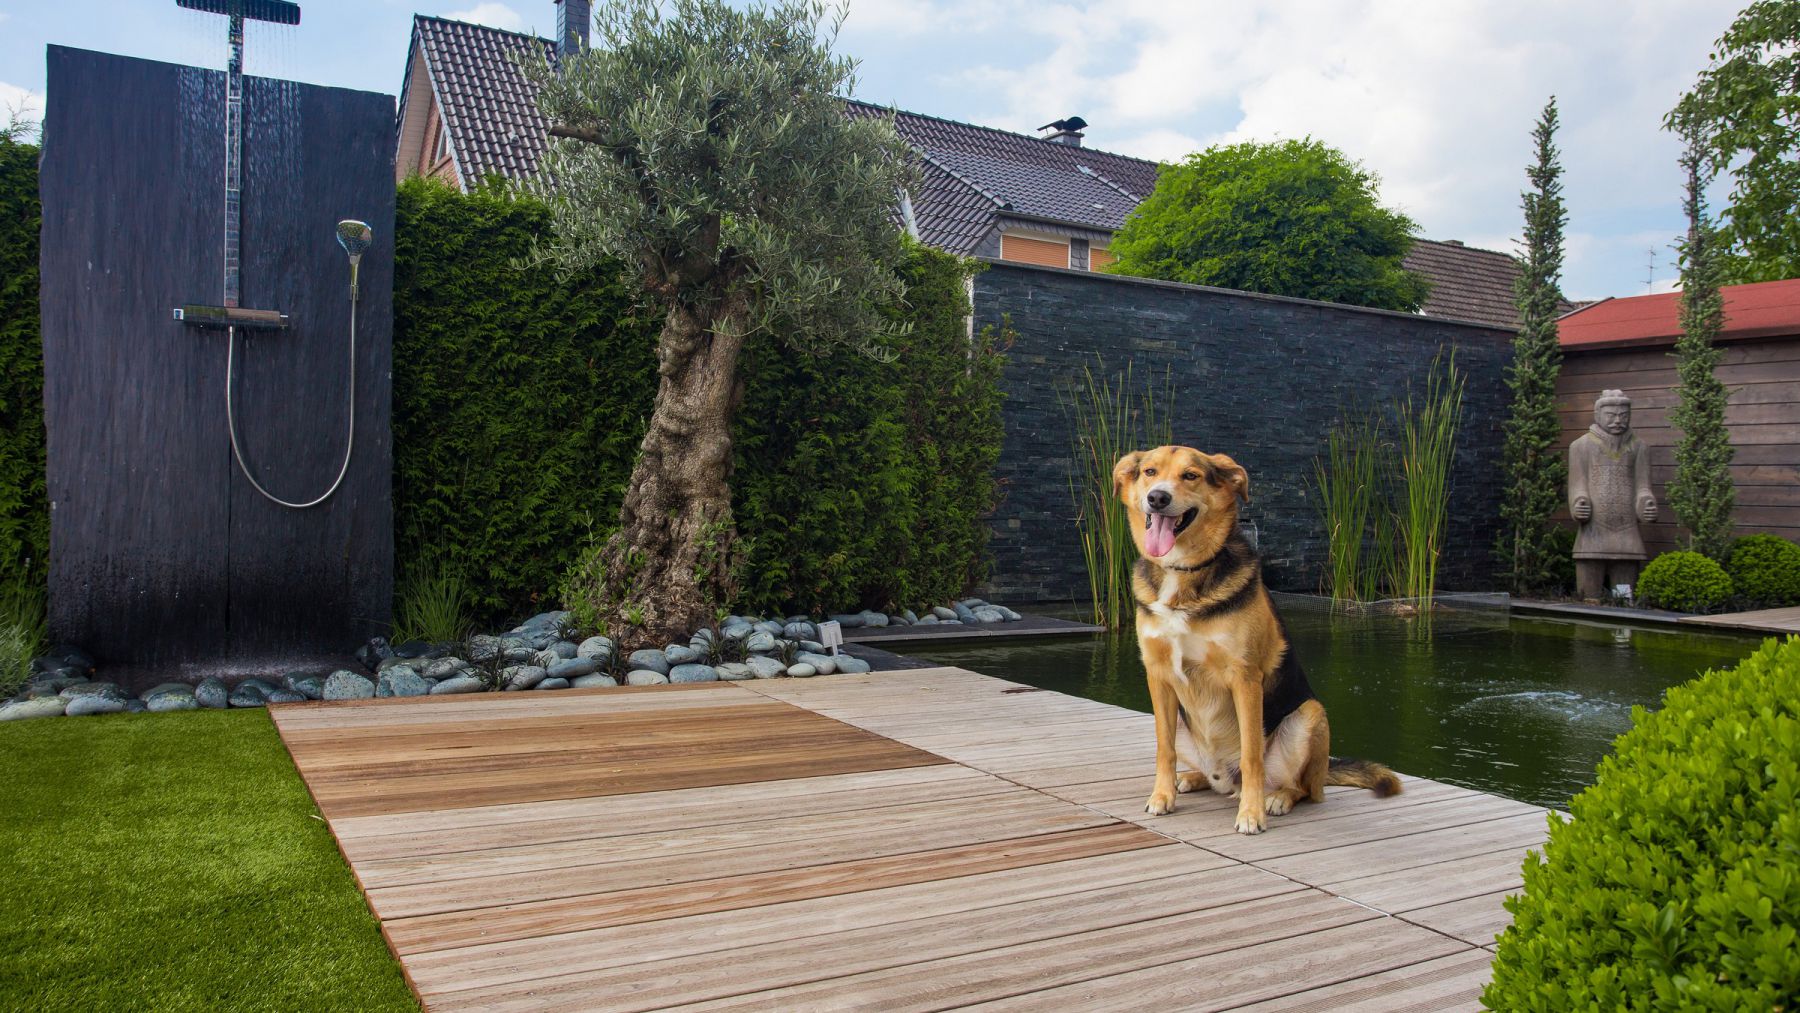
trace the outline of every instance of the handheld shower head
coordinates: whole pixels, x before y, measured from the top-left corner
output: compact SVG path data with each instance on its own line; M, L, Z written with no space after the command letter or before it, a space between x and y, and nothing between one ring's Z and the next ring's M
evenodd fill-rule
M339 222L336 227L336 238L349 257L351 269L351 297L355 300L357 293L357 278L361 257L373 242L373 233L371 228L367 223L357 220L347 219Z

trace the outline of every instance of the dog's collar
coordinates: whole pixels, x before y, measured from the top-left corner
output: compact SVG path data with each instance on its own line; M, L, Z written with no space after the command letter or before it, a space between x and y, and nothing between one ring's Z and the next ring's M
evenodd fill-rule
M1216 559L1216 555L1214 559L1210 559L1204 563L1196 565L1186 566L1158 564L1161 569L1183 572L1195 572L1210 568Z

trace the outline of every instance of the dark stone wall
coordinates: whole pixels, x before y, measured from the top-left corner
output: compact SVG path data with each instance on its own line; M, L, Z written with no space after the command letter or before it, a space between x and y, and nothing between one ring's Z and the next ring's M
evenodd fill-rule
M279 497L304 502L327 489L342 459L350 398L348 265L333 232L339 218L365 219L376 234L361 267L355 382L355 451L341 491L320 507L296 512L265 501L241 476L229 450L224 403L226 334L174 322L171 308L186 302L218 304L222 298L223 73L50 46L42 170L42 305L51 536L50 617L53 637L82 645L133 682L218 671L229 675L274 670L309 656L343 653L386 625L392 596L390 393L393 223L393 99L386 95L247 78L243 176L242 305L290 313L290 330L238 336L236 396L240 445L259 480Z
M975 323L978 328L1009 318L1017 335L1004 373L1006 438L999 473L1004 499L993 520L994 569L988 587L999 601L1085 600L1087 587L1069 487L1073 431L1063 394L1089 364L1115 373L1130 363L1139 384L1171 372L1175 396L1172 412L1175 442L1231 456L1249 471L1252 502L1242 516L1256 534L1271 587L1317 591L1326 547L1313 472L1330 427L1348 412L1388 406L1422 384L1439 348L1455 348L1458 367L1469 375L1454 470L1448 545L1441 563L1440 589L1491 590L1499 491L1500 428L1510 398L1502 378L1513 334L1509 330L1411 315L1222 290L995 262L975 279Z

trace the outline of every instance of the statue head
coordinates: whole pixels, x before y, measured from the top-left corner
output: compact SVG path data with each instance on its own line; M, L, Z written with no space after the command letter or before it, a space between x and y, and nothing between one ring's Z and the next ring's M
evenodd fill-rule
M1596 401L1594 408L1595 425L1612 436L1621 436L1630 429L1631 401L1621 390L1615 389L1604 390Z

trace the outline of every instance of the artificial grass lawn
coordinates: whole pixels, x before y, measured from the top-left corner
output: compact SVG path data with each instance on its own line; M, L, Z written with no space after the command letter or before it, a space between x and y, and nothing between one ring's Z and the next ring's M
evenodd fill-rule
M331 837L263 709L40 719L0 723L0 1009L183 1010L418 1010L411 994Z

